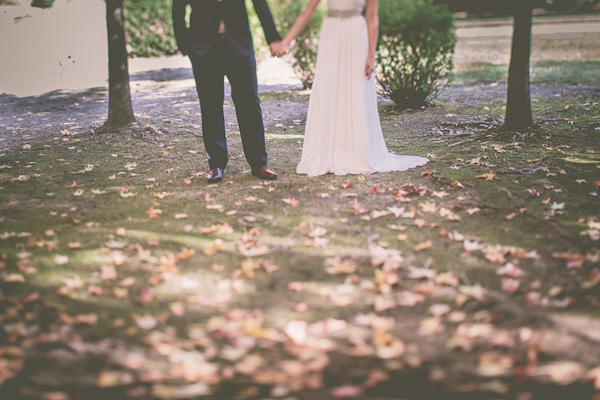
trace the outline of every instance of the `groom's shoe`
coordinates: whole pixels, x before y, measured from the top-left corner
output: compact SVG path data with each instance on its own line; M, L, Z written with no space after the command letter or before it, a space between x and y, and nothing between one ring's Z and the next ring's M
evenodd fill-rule
M252 170L252 175L261 179L268 180L276 180L277 178L277 174L263 165L258 168Z
M217 167L210 170L207 175L207 182L210 183L216 183L221 182L224 177L224 169L219 167Z

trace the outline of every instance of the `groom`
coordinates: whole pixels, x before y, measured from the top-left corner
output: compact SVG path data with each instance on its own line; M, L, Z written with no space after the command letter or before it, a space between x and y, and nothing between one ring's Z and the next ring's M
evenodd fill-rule
M227 143L225 133L223 108L224 94L224 77L227 76L231 86L231 94L235 107L245 156L252 169L252 175L262 179L271 180L277 179L277 175L267 167L267 155L265 145L264 129L258 91L255 59L245 0L173 0L172 11L174 31L179 50L185 55L189 56L192 66L201 108L203 136L204 144L209 157L209 171L207 178L209 183L221 182L228 160ZM281 40L266 0L252 0L256 12L259 18L272 54L278 54ZM185 21L186 5L191 5L191 14L188 28Z

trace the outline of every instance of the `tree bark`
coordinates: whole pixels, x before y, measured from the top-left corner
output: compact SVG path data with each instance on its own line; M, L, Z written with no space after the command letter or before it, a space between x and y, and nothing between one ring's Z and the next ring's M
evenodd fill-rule
M106 14L108 41L109 86L109 99L108 118L103 128L107 129L129 125L135 121L130 91L128 64L128 57L126 47L123 11L123 0L106 0Z
M532 10L531 6L525 4L520 6L515 6L515 10L513 14L514 22L513 38L508 78L507 105L504 128L514 130L524 129L533 125L530 95L530 68L532 25Z

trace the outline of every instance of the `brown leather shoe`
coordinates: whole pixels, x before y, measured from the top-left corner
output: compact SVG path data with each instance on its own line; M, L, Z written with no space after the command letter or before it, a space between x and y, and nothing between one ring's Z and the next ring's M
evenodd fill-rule
M207 182L210 183L216 183L221 182L224 177L224 169L218 167L216 168L211 169L207 175Z
M277 178L277 174L263 165L257 169L253 169L252 171L252 175L261 179L270 180L276 180Z

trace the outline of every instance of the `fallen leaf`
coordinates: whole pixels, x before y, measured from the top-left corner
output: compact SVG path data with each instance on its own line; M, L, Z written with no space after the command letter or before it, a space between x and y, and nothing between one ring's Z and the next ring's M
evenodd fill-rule
M365 389L359 386L347 385L345 386L335 387L331 389L330 393L332 397L337 398L354 398L358 397L362 395Z
M299 201L297 200L293 197L289 198L286 198L282 199L283 202L292 206L292 207L296 207L299 205Z
M306 321L293 320L288 322L284 328L284 332L294 343L298 344L302 344L306 341L307 337L307 331L308 325Z
M431 240L427 240L427 241L417 244L414 248L415 251L421 251L431 247L432 246L432 242Z

